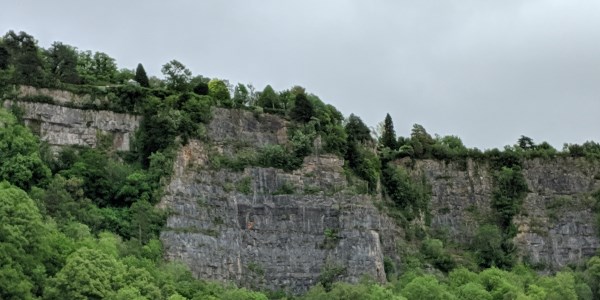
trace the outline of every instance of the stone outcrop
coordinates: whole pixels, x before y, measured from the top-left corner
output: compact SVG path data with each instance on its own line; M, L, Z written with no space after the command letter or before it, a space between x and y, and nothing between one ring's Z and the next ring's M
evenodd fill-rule
M291 172L270 168L250 167L239 173L226 170L211 170L208 165L208 145L193 141L180 151L175 164L175 172L160 205L172 212L167 222L167 228L161 235L167 258L185 261L197 277L233 281L245 286L287 290L293 293L303 292L317 283L320 275L328 272L351 282L357 282L364 274L381 281L385 280L383 260L386 250L391 253L402 233L392 221L377 210L369 196L354 193L348 185L342 167L344 161L332 156L307 157L301 169ZM258 146L276 142L280 143L288 141L279 121L268 120L273 116L261 116L267 123L254 124L267 130L251 133L255 117L248 112L218 110L209 128L214 143L224 145L231 134L235 134L237 141ZM225 127L219 130L220 123Z
M40 136L41 140L46 142L51 146L58 146L73 145L95 147L102 136L106 136L112 141L112 145L115 150L126 151L130 150L130 142L136 129L138 128L141 117L133 115L117 113L106 111L85 110L43 103L16 101L5 101L3 106L8 107L16 105L22 108L24 121L32 131Z
M524 161L523 172L530 191L524 201L521 215L515 217L514 221L518 228L518 233L514 240L517 246L520 258L546 269L557 269L572 263L577 263L595 254L600 247L600 241L597 226L597 215L592 211L594 204L591 194L600 188L598 177L600 173L600 163L583 159L563 158L545 160L537 159ZM470 160L465 163L448 163L430 160L415 161L414 172L415 176L425 176L432 187L431 209L432 217L431 228L447 234L451 239L468 244L479 225L489 219L493 186L493 177L486 163L477 163Z
M374 205L380 200L361 193L348 183L341 158L324 155L307 157L299 170L288 172L271 168L249 167L240 172L211 169L210 155L235 155L241 149L250 151L272 144L288 144L287 122L279 117L245 111L214 108L212 121L206 127L209 142L192 141L180 149L174 165L174 173L159 205L171 212L161 236L165 250L166 258L185 262L197 277L234 282L244 286L287 290L293 294L305 291L327 275L355 283L364 274L380 281L385 281L384 261L386 257L397 263L402 259L400 246L405 244L403 230ZM593 210L595 201L590 194L600 189L600 162L582 159L555 158L526 160L522 171L529 188L521 214L513 219L519 231L514 239L520 258L547 270L553 270L582 260L596 253L600 246L597 224L598 215ZM433 190L430 205L432 230L468 246L480 225L490 219L492 194L494 189L493 174L486 163L469 160L459 163L430 160L400 161L417 178L424 177ZM101 137L108 137L115 149L127 151L132 136L139 125L140 117L106 111L85 110L44 103L4 101L4 106L17 105L22 108L24 120L31 129L52 146L74 145L96 147ZM56 103L72 107L94 100L67 92L20 87L19 97L48 96Z

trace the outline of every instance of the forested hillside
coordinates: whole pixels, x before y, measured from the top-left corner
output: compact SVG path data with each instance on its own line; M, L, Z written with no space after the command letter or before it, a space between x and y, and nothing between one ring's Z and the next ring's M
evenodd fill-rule
M415 124L409 137L398 137L389 113L376 129L369 128L357 115L346 116L299 85L279 92L268 86L259 91L249 84L232 84L226 80L195 75L180 62L173 60L162 65L162 78L147 75L142 64L120 69L108 54L84 50L57 41L44 50L31 35L9 31L0 40L0 130L0 299L600 299L600 255L584 261L574 261L564 268L556 269L520 256L514 242L519 232L515 219L528 213L523 204L531 189L524 176L527 163L533 160L545 162L561 159L593 165L600 160L600 144L590 141L581 145L567 144L559 151L547 143L534 143L532 138L522 136L504 149L481 150L464 146L460 137L431 135L423 126ZM385 283L366 276L360 282L344 283L346 268L337 265L322 270L315 285L302 296L285 289L270 290L259 284L241 287L194 277L188 266L174 259L166 260L160 236L168 217L176 213L158 206L172 177L177 152L194 140L208 148L207 165L210 171L241 172L250 168L272 168L283 174L297 174L310 156L321 157L325 155L343 159L344 190L324 191L310 185L300 191L293 185L280 185L275 195L303 194L324 196L362 195L404 231L398 253L384 259ZM457 242L430 226L433 212L431 208L432 183L415 171L418 162L428 160L458 165L465 170L474 162L483 164L491 177L491 204L486 212L478 215L478 226L469 240ZM138 116L142 118L126 152L114 147L114 136L98 131L93 146L49 144L38 136L41 130L26 119L25 106L18 103L43 103L90 111L109 111ZM255 116L285 129L285 140L252 147L233 142L217 150L208 128L217 111L224 109ZM600 220L600 192L596 191L582 196L578 204ZM63 101L43 93L25 94L22 90L28 89L69 92L73 101ZM251 195L252 186L242 178L236 184L224 185L220 189ZM321 248L334 248L340 238L335 230L325 229ZM558 211L570 208L569 198L552 208ZM253 272L264 277L264 270L255 265L249 265ZM219 235L207 230L198 233L218 239ZM214 223L227 223L215 218Z

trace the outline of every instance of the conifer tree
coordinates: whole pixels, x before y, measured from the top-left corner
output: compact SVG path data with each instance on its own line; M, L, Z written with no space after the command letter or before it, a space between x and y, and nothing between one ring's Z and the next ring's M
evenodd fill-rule
M150 87L149 80L147 76L146 72L142 64L140 62L137 66L135 75L134 80L138 82L142 87L146 87L146 88Z
M383 147L387 147L391 149L396 149L397 147L396 133L395 132L393 122L391 116L387 113L384 122L383 132L381 138L381 143Z

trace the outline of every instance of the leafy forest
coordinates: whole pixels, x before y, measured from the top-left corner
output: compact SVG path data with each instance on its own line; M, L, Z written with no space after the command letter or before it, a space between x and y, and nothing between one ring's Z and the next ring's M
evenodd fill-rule
M523 160L535 158L573 157L600 160L600 143L568 144L559 150L544 142L537 144L529 137L521 136L514 145L483 151L465 146L459 137L431 135L422 125L414 124L410 136L397 136L389 113L377 128L371 130L357 115L346 116L299 85L278 92L268 85L259 91L250 84L232 84L227 80L195 75L176 59L162 65L162 78L148 75L140 63L134 69L118 68L114 59L105 53L81 50L57 41L47 49L40 47L34 37L24 32L9 31L0 40L0 94L2 100L55 103L50 96L19 97L18 85L69 91L79 95L91 95L90 101L72 105L86 110L107 110L143 116L130 152L114 151L110 140L101 138L97 148L67 146L56 153L23 124L23 111L17 106L0 109L0 299L383 299L600 299L600 255L550 274L539 274L535 266L517 258L512 239L517 234L512 219L521 212L521 204L528 191L521 169ZM155 207L169 178L177 149L191 139L206 140L206 127L214 107L230 108L277 115L289 121L289 144L269 146L247 155L240 154L233 158L216 156L210 159L214 167L241 170L249 166L271 167L291 171L300 168L304 157L315 152L313 140L320 137L323 152L343 157L348 177L362 183L356 192L382 198L381 207L410 233L410 247L416 250L406 253L402 264L386 260L385 269L388 282L382 285L367 277L356 285L335 281L336 274L321 274L320 282L303 295L292 295L282 291L254 290L194 278L186 266L175 261L165 261L159 235L169 213ZM494 213L478 231L472 244L461 248L428 231L427 226L417 226L415 220L428 220L431 191L427 182L411 177L405 168L395 163L399 159L432 159L462 163L471 160L487 162L493 171L495 188L492 201ZM595 202L600 201L600 192L592 195Z

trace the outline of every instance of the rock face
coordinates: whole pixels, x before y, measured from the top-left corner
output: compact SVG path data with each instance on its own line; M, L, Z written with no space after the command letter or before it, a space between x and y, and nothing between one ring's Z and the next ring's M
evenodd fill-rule
M175 164L175 172L160 205L173 211L167 222L167 229L161 235L167 258L184 261L198 277L233 281L245 286L287 290L294 293L302 292L316 284L321 274L329 273L354 283L363 275L369 275L379 281L385 281L383 260L386 249L395 248L395 242L402 234L392 221L378 212L369 196L350 193L342 168L343 162L338 158L329 156L307 157L301 170L286 172L271 168L246 168L242 173L208 168L208 146L194 140L180 151ZM213 142L225 152L233 131L237 141L258 146L276 142L286 142L287 138L281 126L282 122L270 120L271 116L263 116L259 123L250 112L217 110L209 129ZM251 128L267 129L258 133Z
M56 105L42 103L5 101L4 106L8 108L13 105L21 107L24 113L23 118L26 124L32 131L40 136L41 140L46 142L51 146L58 146L73 145L95 147L102 136L106 137L112 141L112 145L115 150L125 151L129 151L130 147L130 142L135 130L139 127L140 117L135 115L123 114L106 111L83 110Z
M286 121L271 115L215 108L213 118L207 129L209 142L192 141L180 149L174 167L174 173L159 205L172 212L161 235L167 259L184 261L197 277L231 281L245 286L287 290L294 293L303 292L319 281L335 278L355 282L364 274L381 281L385 281L384 256L400 263L404 233L385 213L377 209L371 196L358 193L348 184L340 158L324 155L307 157L301 169L291 172L270 168L249 167L241 172L211 169L211 154L234 155L241 149L256 149L267 145L288 143ZM548 270L556 269L592 256L600 247L596 213L592 209L595 204L591 194L600 188L600 162L582 159L556 158L544 160L537 159L524 161L523 172L529 188L521 214L513 219L519 230L514 240L521 258ZM444 234L456 241L469 244L478 227L490 218L492 193L494 189L493 175L486 163L468 160L462 163L427 160L401 161L415 177L424 177L432 187L431 212L431 229ZM5 101L3 106L19 105L23 110L25 123L52 146L76 145L96 147L101 136L108 136L115 149L128 151L131 137L139 125L140 117L106 111L84 110L43 103ZM64 92L23 87L18 91L21 96L51 96L57 103L85 103L92 99Z
M600 247L600 237L596 224L596 215L592 210L594 202L590 195L600 188L598 177L600 170L600 163L583 159L557 158L546 160L537 159L524 161L523 172L529 188L529 192L523 204L522 214L516 217L514 221L518 228L518 233L514 240L521 258L546 269L557 269L571 263L576 263L595 254ZM493 186L493 177L486 164L469 161L465 164L450 163L428 160L415 162L414 171L416 175L424 175L432 188L431 210L432 214L432 229L447 233L451 239L468 243L479 225L489 216Z

